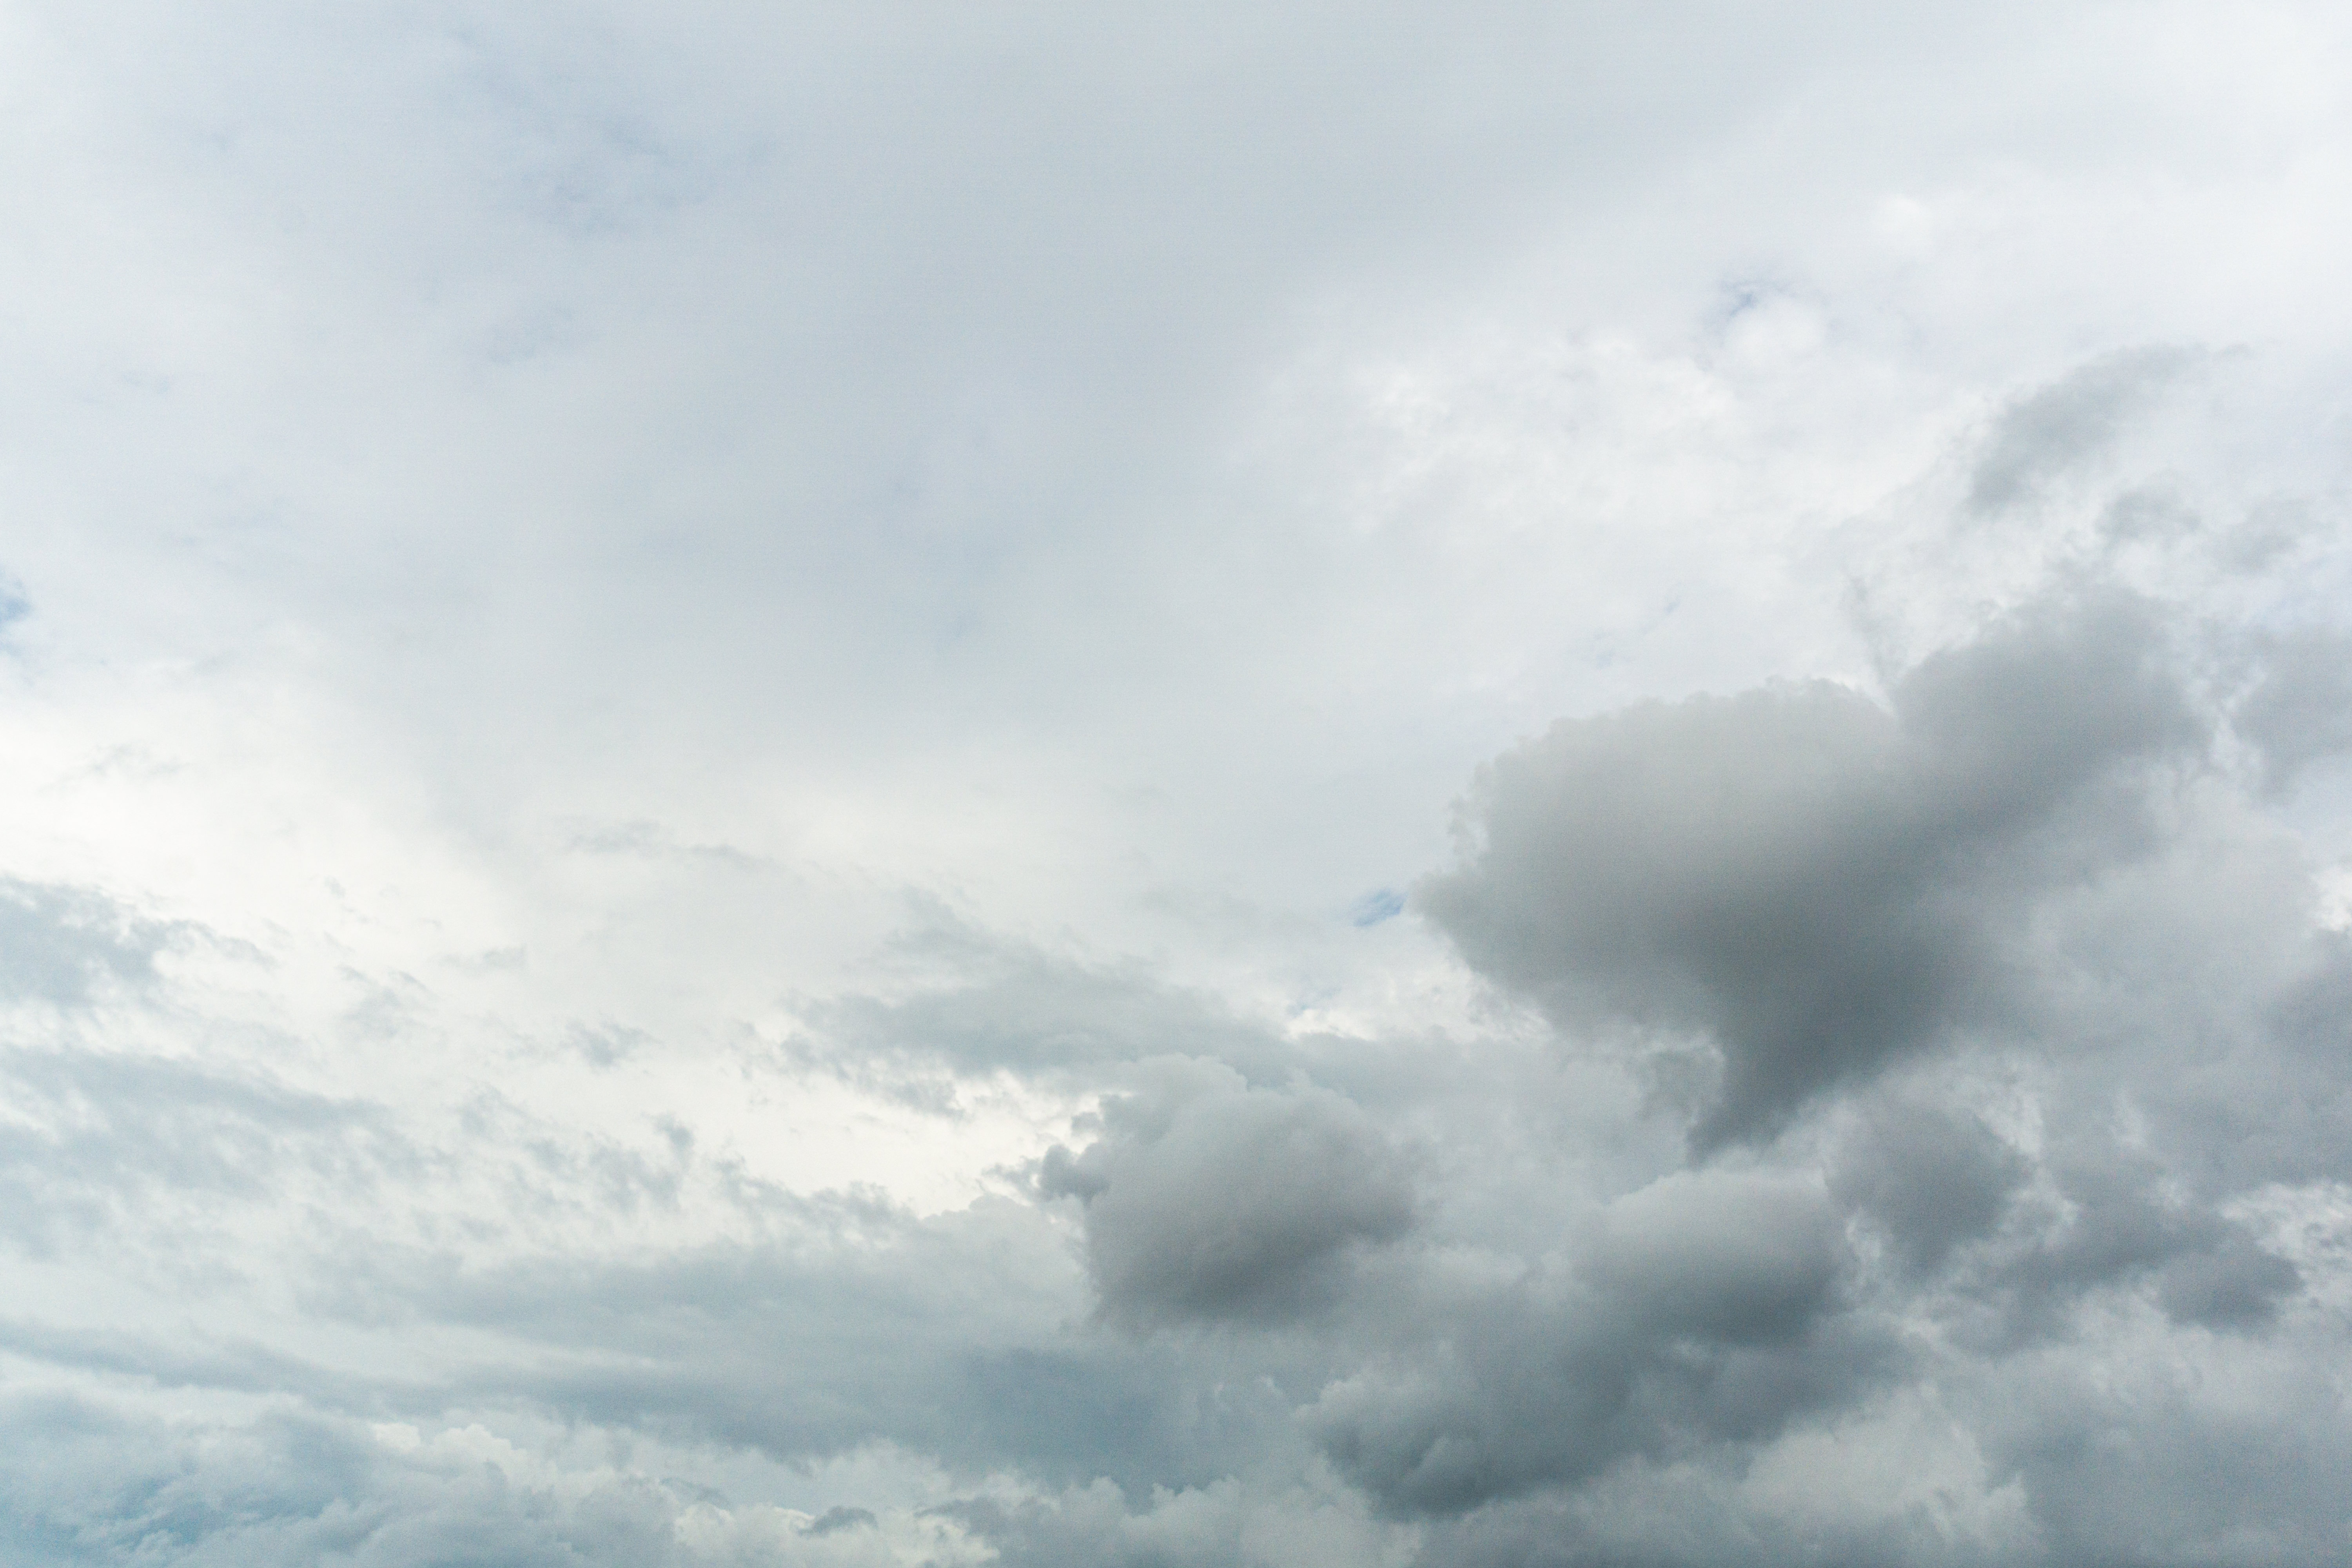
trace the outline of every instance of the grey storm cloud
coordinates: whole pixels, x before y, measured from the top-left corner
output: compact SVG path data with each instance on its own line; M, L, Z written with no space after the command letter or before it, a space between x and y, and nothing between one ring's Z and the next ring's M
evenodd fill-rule
M2259 1326L2274 1315L2280 1299L2294 1292L2303 1282L2294 1265L2263 1248L2244 1226L2209 1208L2184 1202L2166 1192L2165 1173L2142 1161L2112 1154L2104 1162L2055 1172L2066 1215L2021 1256L1989 1275L1988 1284L2009 1292L2021 1328L2049 1331L2057 1311L2087 1290L2135 1277L2152 1281L2160 1309L2177 1321L2219 1329Z
M1398 1512L1452 1514L1598 1474L1634 1455L1666 1456L1722 1441L1766 1438L1800 1413L1849 1400L1899 1362L1883 1331L1854 1318L1843 1295L1853 1261L1835 1211L1817 1182L1774 1173L1676 1173L1610 1204L1582 1259L1563 1276L1534 1271L1503 1289L1443 1309L1433 1321L1403 1334L1388 1356L1329 1383L1302 1418L1336 1465Z
M1995 1027L2014 1016L2025 979L2015 948L2042 896L2145 851L2155 833L2142 797L2175 766L2201 758L2205 736L2149 606L2107 596L2026 611L1969 645L1932 656L1894 683L1887 705L1823 681L1644 707L1569 722L1487 766L1466 809L1473 843L1459 868L1423 882L1421 904L1476 969L1534 1000L1568 1028L1610 1023L1705 1036L1722 1051L1722 1084L1692 1133L1701 1149L1771 1131L1814 1094L1869 1074L1957 1027Z
M1899 1100L1876 1106L1840 1152L1831 1183L1838 1198L1861 1211L1885 1236L1906 1268L1924 1274L1941 1265L1956 1247L1993 1232L2029 1171L2025 1158L1967 1108L1948 1108Z
M1360 1250L1401 1238L1416 1217L1413 1160L1358 1107L1330 1090L1251 1089L1230 1068L1212 1064L1168 1063L1150 1088L1105 1106L1105 1136L1075 1157L1058 1147L1045 1158L1037 1180L1045 1194L1079 1198L1085 1208L1087 1260L1104 1310L1113 1319L1135 1322L1285 1319L1330 1300L1345 1284L1347 1267Z

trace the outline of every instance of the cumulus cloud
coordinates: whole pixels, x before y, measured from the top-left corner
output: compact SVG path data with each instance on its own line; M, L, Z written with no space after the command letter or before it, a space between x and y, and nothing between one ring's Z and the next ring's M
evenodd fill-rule
M1345 1284L1347 1267L1362 1249L1396 1240L1412 1227L1416 1207L1413 1160L1358 1107L1329 1090L1250 1089L1232 1069L1213 1064L1171 1063L1159 1068L1155 1084L1105 1106L1105 1136L1075 1156L1057 1146L1039 1167L1038 1186L1048 1195L1076 1197L1085 1205L1087 1261L1105 1312L1135 1322L1285 1319L1329 1300Z
M1819 1184L1782 1175L1712 1172L1672 1173L1607 1205L1591 1246L1568 1271L1540 1269L1434 1311L1386 1358L1326 1385L1304 1420L1337 1466L1393 1510L1452 1514L1559 1483L1585 1481L1635 1456L1670 1456L1724 1440L1768 1438L1801 1412L1842 1401L1887 1368L1893 1352L1839 1300L1850 1262L1843 1232Z
M1832 1178L1832 1191L1880 1229L1906 1267L1924 1274L1941 1265L1957 1247L1982 1237L1995 1229L2027 1173L2029 1162L1969 1109L1893 1100L1874 1105L1841 1151Z
M2106 597L2034 607L1970 645L1934 655L1895 682L1885 707L1850 689L1822 682L1650 706L1559 726L1486 768L1466 812L1473 846L1461 867L1423 884L1423 905L1478 969L1537 1001L1569 1028L1608 1023L1703 1036L1722 1052L1722 1080L1692 1133L1700 1149L1770 1132L1811 1097L1965 1027L1995 1027L2016 1015L2025 981L2015 949L2042 897L2146 850L2151 830L2146 793L2201 755L2203 733L2147 605Z

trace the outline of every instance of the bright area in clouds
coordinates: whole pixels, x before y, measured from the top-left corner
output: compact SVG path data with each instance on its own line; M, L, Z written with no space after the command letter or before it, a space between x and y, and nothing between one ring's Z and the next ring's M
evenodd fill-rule
M2352 1554L2352 547L2351 40L2340 6L289 6L5 7L0 817L0 1554L12 1563L827 1564L2335 1563Z

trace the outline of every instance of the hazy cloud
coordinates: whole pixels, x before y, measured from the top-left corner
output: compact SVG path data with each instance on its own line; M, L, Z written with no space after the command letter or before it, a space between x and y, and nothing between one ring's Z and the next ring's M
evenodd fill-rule
M2261 679L2231 715L2238 731L2261 748L2267 785L2275 792L2287 788L2300 773L2315 763L2352 750L2352 638L2336 633L2308 633L2278 640L2266 650Z
M2153 347L2122 351L2087 363L2015 402L1994 421L1970 478L1969 505L1978 512L1997 511L2032 499L2052 481L2105 452L2137 410L2205 356L2179 348Z
M177 933L171 925L142 918L103 894L89 889L0 877L0 994L14 999L32 998L64 1006L85 1005L106 986L134 990L153 979L156 959Z

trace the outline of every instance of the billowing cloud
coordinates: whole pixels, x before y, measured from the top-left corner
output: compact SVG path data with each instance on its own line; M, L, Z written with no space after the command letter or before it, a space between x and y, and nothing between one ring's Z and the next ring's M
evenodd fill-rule
M2021 941L2042 897L2146 849L2151 826L2144 794L2201 754L2203 736L2145 605L2105 600L2035 607L1970 645L1934 656L1895 683L1887 706L1826 682L1663 704L1570 722L1489 765L1468 810L1474 847L1462 868L1423 884L1423 904L1475 967L1534 998L1568 1026L1622 1021L1645 1029L1700 1034L1722 1051L1722 1083L1693 1135L1702 1148L1770 1131L1815 1092L1869 1074L1955 1029L2000 1026L2021 1006Z
M1114 1318L1139 1322L1286 1318L1311 1309L1343 1288L1346 1267L1360 1249L1396 1240L1412 1226L1416 1205L1412 1160L1357 1107L1330 1090L1248 1089L1229 1068L1171 1062L1158 1068L1152 1086L1105 1107L1105 1137L1074 1157L1059 1147L1045 1155L1037 1181L1046 1194L1079 1198L1085 1208L1087 1260L1104 1309Z
M1536 1271L1471 1300L1439 1308L1414 1327L1392 1354L1326 1386L1304 1420L1337 1465L1392 1509L1451 1514L1557 1483L1584 1481L1634 1455L1664 1456L1723 1440L1768 1437L1796 1414L1850 1397L1858 1384L1880 1375L1895 1352L1841 1300L1850 1264L1843 1235L1819 1185L1778 1175L1676 1173L1608 1205L1587 1254L1568 1272Z
M2002 1218L2028 1168L2023 1157L1969 1110L1897 1101L1873 1106L1833 1166L1832 1190L1879 1230L1905 1265L1916 1271L1929 1272L1944 1263L1955 1247L1990 1233Z

